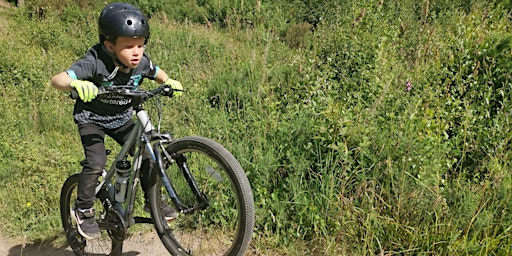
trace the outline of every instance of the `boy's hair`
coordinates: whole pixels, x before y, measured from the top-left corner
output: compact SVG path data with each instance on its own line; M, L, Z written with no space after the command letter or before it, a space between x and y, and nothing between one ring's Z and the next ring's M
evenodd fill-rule
M128 3L113 3L108 5L102 10L98 19L98 28L99 38L101 45L106 40L115 44L118 37L130 37L137 38L141 37L145 38L145 45L150 35L149 25L146 17L139 9Z

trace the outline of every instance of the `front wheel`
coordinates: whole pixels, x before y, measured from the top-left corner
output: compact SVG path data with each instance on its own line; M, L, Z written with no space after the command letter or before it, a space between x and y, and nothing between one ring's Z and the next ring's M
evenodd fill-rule
M205 209L179 214L178 218L171 221L166 221L160 209L163 202L173 206L172 201L156 171L152 172L156 181L150 190L150 202L152 210L152 217L157 231L163 243L172 255L244 255L249 246L253 231L255 218L253 196L249 182L241 166L231 153L219 144L209 139L201 137L190 136L174 140L166 147L162 157L166 175L171 182L181 202L188 207L192 208L198 205L198 196L191 188L183 173L188 170L196 184L200 194L206 198L209 203ZM186 160L185 164L179 164L167 158L168 156L179 157Z

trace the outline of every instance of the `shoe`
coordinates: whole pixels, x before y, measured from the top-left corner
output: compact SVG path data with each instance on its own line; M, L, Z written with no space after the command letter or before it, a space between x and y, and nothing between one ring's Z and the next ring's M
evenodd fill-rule
M90 209L72 209L72 215L77 223L77 227L78 231L84 238L89 239L96 239L100 237L101 233L98 225L95 219L95 213L94 209L90 208Z
M164 215L164 219L165 217L166 221L171 221L177 218L178 217L178 213L175 209L164 202L162 200L161 206L162 212ZM150 213L150 207L148 203L146 203L143 208L146 212Z

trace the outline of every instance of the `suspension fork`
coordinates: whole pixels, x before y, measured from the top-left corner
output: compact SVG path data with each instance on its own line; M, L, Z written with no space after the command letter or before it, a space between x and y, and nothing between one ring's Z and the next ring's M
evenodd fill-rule
M159 143L155 143L152 149L153 153L155 157L155 167L160 171L158 173L170 197L174 204L180 212L187 213L193 212L197 210L202 210L209 206L209 202L205 195L200 191L198 186L187 166L185 156L176 154L170 155L166 152L161 141ZM190 207L181 202L169 178L165 172L166 169L163 163L162 155L160 151L159 147L161 147L169 162L174 161L182 172L188 185L196 197L198 204Z

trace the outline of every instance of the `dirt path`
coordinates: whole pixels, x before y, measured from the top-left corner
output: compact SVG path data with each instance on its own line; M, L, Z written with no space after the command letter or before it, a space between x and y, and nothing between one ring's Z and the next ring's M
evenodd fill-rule
M9 252L11 248L12 247L10 243L6 242L6 240L2 238L0 238L0 255L9 255Z
M24 239L16 239L16 241L10 239L0 238L0 256L7 256L74 256L74 254L68 246L58 247L53 246L49 243L36 243L24 245L24 243L19 241ZM123 248L123 256L144 256L165 255L169 255L169 254L162 244L157 235L153 232L136 232L138 233L131 234L127 241L125 241Z

